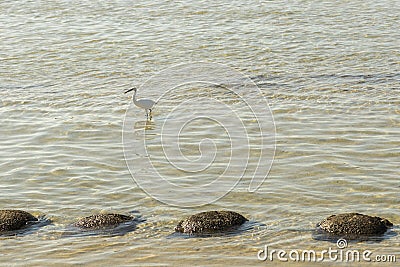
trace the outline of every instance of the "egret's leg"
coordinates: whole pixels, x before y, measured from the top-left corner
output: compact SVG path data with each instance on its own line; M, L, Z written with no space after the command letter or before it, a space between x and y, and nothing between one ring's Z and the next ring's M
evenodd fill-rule
M145 109L146 115L147 120L149 116L148 114L148 110L146 109Z
M151 121L152 118L152 109L149 109L149 115Z

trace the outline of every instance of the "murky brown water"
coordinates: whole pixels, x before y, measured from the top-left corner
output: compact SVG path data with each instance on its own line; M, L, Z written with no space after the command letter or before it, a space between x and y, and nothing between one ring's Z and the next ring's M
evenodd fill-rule
M0 265L32 265L39 266L55 264L170 266L185 265L266 265L271 263L257 261L257 252L266 245L275 249L323 250L336 244L312 239L312 230L317 222L331 214L354 211L388 218L397 226L400 222L399 200L400 154L400 33L398 29L400 7L397 1L279 1L235 1L213 3L202 1L177 3L170 1L1 1L0 6L1 41L0 46L0 148L0 209L22 209L51 219L53 223L33 233L16 237L1 237ZM269 103L276 127L276 153L269 177L255 193L247 192L249 180L247 176L229 194L206 206L187 208L163 204L147 195L135 184L125 162L122 141L123 121L131 100L124 90L144 84L152 75L173 65L198 61L219 63L236 69L256 83ZM182 132L182 148L188 158L198 156L198 142L206 137L212 139L217 148L216 167L185 176L166 162L156 141L167 117L164 112L168 107L195 98L171 119L186 118L190 109L221 110L198 96L220 100L239 110L244 109L241 100L216 86L208 86L201 92L198 85L184 94L174 90L154 110L152 122L146 127L150 143L148 148L156 167L171 182L184 187L213 182L213 175L219 175L230 152L229 137L223 129L200 120L191 124ZM250 228L240 234L207 238L184 238L170 235L180 219L193 213L214 209L232 209L250 218ZM100 212L128 213L133 211L147 221L139 224L136 230L122 236L62 236L66 227L77 218ZM349 243L349 249L372 250L373 254L394 254L399 260L399 227L395 226L392 232L381 242ZM128 117L136 122L136 130L145 128L144 110L132 108ZM161 93L156 87L138 92L139 97L157 99ZM161 183L157 191L171 199L182 197L179 191L171 193ZM244 112L245 128L252 133L254 125ZM250 159L257 158L259 150L251 150Z

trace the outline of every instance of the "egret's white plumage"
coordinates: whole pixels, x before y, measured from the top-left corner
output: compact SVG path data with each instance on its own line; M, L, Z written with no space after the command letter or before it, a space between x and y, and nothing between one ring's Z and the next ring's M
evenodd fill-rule
M133 88L128 90L124 93L127 93L131 91L134 91L133 100L134 104L138 107L145 109L146 113L146 117L151 119L151 113L152 109L155 104L155 101L148 99L136 99L137 88Z

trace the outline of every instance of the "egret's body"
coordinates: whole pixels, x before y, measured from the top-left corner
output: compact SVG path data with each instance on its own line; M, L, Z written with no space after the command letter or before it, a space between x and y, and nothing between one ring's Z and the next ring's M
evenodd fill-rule
M133 100L134 104L138 107L145 109L146 115L146 117L151 119L151 113L152 109L155 104L155 101L148 99L136 99L137 88L133 88L128 90L124 93L127 93L131 91L134 91Z

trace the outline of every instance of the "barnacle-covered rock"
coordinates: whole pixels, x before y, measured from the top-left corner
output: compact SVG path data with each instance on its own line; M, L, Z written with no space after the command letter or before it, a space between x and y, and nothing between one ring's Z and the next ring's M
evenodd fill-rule
M116 214L110 213L112 214L98 214L85 217L80 219L73 224L73 225L82 229L94 230L99 229L112 228L117 226L125 222L132 221L136 218L129 216L120 214Z
M179 222L175 229L176 232L191 234L216 233L225 231L239 226L248 220L245 217L238 213L231 211L208 211L192 215L185 219Z
M11 231L18 230L34 222L38 222L38 219L29 213L21 210L0 210L0 232L7 231Z
M331 215L316 225L317 227L331 235L341 236L356 237L377 235L381 235L385 233L389 228L393 226L391 222L386 219L381 218L357 213L343 213L345 214Z

